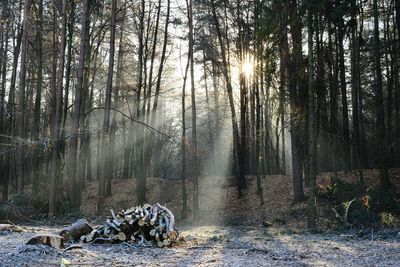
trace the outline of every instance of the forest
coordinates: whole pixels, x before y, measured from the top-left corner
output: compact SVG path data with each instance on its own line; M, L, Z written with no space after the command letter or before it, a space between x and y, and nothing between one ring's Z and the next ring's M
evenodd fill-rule
M260 266L295 264L334 266L396 265L400 263L400 115L400 0L19 0L1 0L0 8L0 233L8 232L0 237L1 250L0 265L9 266L55 264L72 267L81 260L88 265L167 265L241 266L249 264ZM61 252L20 247L36 231L52 232L83 218L92 230L112 243L111 253L105 245L89 247L90 251L104 256L75 255L75 249ZM311 252L315 249L302 247L307 241L320 244L318 260ZM365 259L349 262L348 246ZM125 249L137 256L128 260L118 256ZM153 237L157 246L173 249L148 251ZM80 240L92 244L95 237L85 233ZM107 226L93 228L88 224L101 225L107 217ZM372 257L368 252L372 245L376 251ZM381 244L369 243L379 239ZM140 244L142 250L132 249Z

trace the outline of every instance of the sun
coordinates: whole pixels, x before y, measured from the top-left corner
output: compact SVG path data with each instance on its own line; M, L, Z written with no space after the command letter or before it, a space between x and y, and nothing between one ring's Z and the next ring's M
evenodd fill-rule
M242 63L242 70L243 74L247 77L250 77L252 75L253 71L253 64L251 62L247 61L246 61Z

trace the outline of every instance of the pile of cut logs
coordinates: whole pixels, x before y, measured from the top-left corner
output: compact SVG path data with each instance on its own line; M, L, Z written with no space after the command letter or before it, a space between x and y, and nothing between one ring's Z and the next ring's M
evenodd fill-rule
M133 207L126 210L122 210L116 214L110 209L111 215L112 216L107 219L105 224L92 230L89 234L80 236L80 240L86 243L92 242L99 243L109 243L127 241L134 242L140 244L145 245L152 241L159 247L164 247L169 245L178 239L178 230L174 227L175 223L175 219L173 213L168 209L158 203L152 206L148 204L141 206Z

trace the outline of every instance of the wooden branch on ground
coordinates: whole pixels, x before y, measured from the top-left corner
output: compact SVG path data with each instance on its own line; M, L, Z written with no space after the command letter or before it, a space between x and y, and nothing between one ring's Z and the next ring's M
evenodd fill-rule
M63 230L58 234L64 238L64 240L72 239L76 241L79 240L82 235L85 235L90 233L93 229L93 227L84 219L80 219L71 225L63 229Z

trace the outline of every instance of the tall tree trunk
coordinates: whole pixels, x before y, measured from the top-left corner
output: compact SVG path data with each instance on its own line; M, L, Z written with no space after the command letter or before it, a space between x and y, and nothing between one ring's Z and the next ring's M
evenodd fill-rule
M291 32L293 43L293 53L290 65L288 69L289 73L289 84L290 107L291 111L290 116L292 152L292 166L293 172L294 194L294 202L299 202L304 199L303 182L301 162L301 145L299 137L300 125L299 127L300 121L298 118L300 110L298 101L300 85L300 70L302 53L301 44L301 23L298 12L297 0L292 0L289 5L290 7L289 13L291 14Z
M309 8L308 21L308 52L309 50L308 59L308 123L307 132L308 148L308 161L310 189L310 195L308 203L309 208L308 215L308 228L316 231L316 152L317 154L316 145L317 143L316 138L315 123L316 125L315 110L315 96L313 70L314 66L313 51L313 32L311 8Z
M381 52L381 44L379 34L379 21L378 4L377 0L373 0L373 7L374 29L374 41L373 54L374 58L375 80L374 86L375 92L376 125L376 142L378 154L378 162L380 170L380 181L382 188L386 189L391 187L391 184L386 163L387 163L387 145L385 141L386 139L385 119L384 108L384 104L382 84Z
M101 174L99 178L98 196L97 209L97 213L100 214L103 210L103 205L105 196L106 178L106 173L111 174L106 170L114 168L109 164L112 156L113 158L113 153L109 153L110 135L110 113L112 92L113 78L114 65L115 45L116 11L117 0L112 0L111 18L110 31L110 38L109 59L108 72L106 90L106 94L105 105L103 125L102 146L102 160L103 166ZM111 187L109 190L111 191Z
M65 142L64 138L66 134L65 130L65 126L68 112L69 102L69 94L71 78L71 73L72 65L71 67L72 57L72 46L74 30L75 20L75 2L71 0L70 5L70 10L68 26L68 32L67 53L67 57L65 78L64 99L64 103L61 122L61 126L62 130L61 134L61 138L62 145L61 152L64 156L65 150L65 146L66 142Z
M55 204L57 199L56 194L57 188L57 184L61 183L60 182L59 171L61 156L60 158L61 146L61 133L60 129L63 99L63 87L64 73L65 51L65 47L66 43L65 40L66 36L67 18L67 13L66 9L67 5L67 0L63 0L62 3L62 26L61 26L58 61L57 79L55 113L53 117L52 126L52 138L55 143L53 147L52 153L51 166L51 171L49 183L49 216L55 215L56 209Z
M37 47L36 50L38 63L37 68L36 96L35 98L34 113L33 136L34 140L39 141L40 123L42 93L43 75L43 70L42 37L43 13L43 0L39 0L38 15L37 24L36 39L36 43ZM34 195L37 195L39 191L39 182L40 176L39 172L40 168L40 160L39 153L34 153L33 158L33 167L34 171L33 178L32 191Z
M19 86L18 101L17 124L17 135L21 138L25 137L26 124L25 123L27 110L26 99L26 73L28 46L28 19L30 11L30 7L32 3L32 0L27 0L24 4L24 16L22 24L21 54L21 58L19 78ZM24 168L25 156L26 152L23 148L19 148L18 153L19 170L22 170L17 177L17 191L22 192L24 188Z
M193 169L192 173L193 177L193 215L195 221L199 218L199 197L198 174L197 137L197 112L196 107L194 71L194 40L193 17L193 5L192 0L188 0L188 5L189 31L189 44L190 66L191 88L191 98L192 120L192 140L193 154L192 163Z
M119 30L119 43L117 61L116 84L114 92L114 108L119 109L121 105L121 86L123 83L124 77L123 73L124 63L124 39L125 21L127 8L123 8L122 15L117 21L120 21ZM115 147L116 141L117 119L116 115L118 114L114 110L111 125L111 140L109 152L114 154L116 152ZM111 179L107 179L106 194L107 196L111 195ZM114 162L115 158L114 157L110 160L110 164L114 166Z
M1 75L0 104L0 133L5 135L9 135L9 130L6 128L11 128L8 123L6 119L5 112L6 102L5 98L6 94L7 70L8 54L8 48L10 25L10 18L5 14L10 11L5 8L8 4L8 1L4 1L4 8L1 14L1 18L4 23L0 27L2 31L2 54L0 54L2 57L2 63L0 67L1 71ZM0 179L0 184L2 187L2 192L1 190L2 197L1 201L8 201L9 177L9 168L8 164L9 158L9 152L0 156L0 172L2 173L2 177ZM5 142L4 138L0 138L0 142Z
M158 106L158 102L160 91L161 86L162 76L164 70L164 66L166 59L166 53L168 42L168 29L170 22L170 0L167 0L167 11L165 24L164 29L164 38L163 45L158 73L158 77L157 79L154 97L152 112L151 124L154 125L156 117L156 114Z
M72 127L70 141L68 161L68 180L67 197L73 207L77 207L79 203L77 201L78 198L77 193L76 183L77 159L78 145L79 125L81 113L81 104L84 70L85 58L87 50L86 44L87 32L87 22L89 14L89 5L88 0L83 0L82 7L81 24L80 43L79 58L79 62L77 70L77 80L75 96L74 103L74 110L72 120Z
M353 130L352 135L353 159L352 159L354 163L353 166L356 166L359 171L359 176L361 185L365 184L364 183L362 166L361 165L361 161L360 144L361 146L360 138L359 115L359 90L360 92L359 83L359 72L359 43L359 39L357 33L357 24L351 28L351 73L352 95L352 114L353 112L352 121L352 126ZM353 14L352 17L355 22L357 18L355 14ZM351 8L355 11L355 1L353 1L354 6Z
M395 90L394 94L395 94L394 100L395 124L395 132L396 136L400 136L400 73L400 62L399 58L400 48L400 0L395 0L395 5L396 15L394 19L393 17L394 22L393 23L396 27L394 32L397 33L396 40L393 45L394 45L393 51L394 71L394 86ZM398 139L395 145L395 153L398 155L400 152L400 142ZM400 167L399 163L397 163L396 167Z
M186 168L187 166L186 159L186 147L187 143L186 130L186 108L185 104L186 90L186 84L188 72L190 64L191 56L189 51L185 71L182 89L182 96L181 101L182 107L182 125L181 148L181 160L182 168L181 172L182 194L182 207L181 216L184 220L187 216L187 201L186 178L187 172Z
M145 201L146 178L145 175L144 168L143 149L140 147L143 146L144 129L141 128L136 131L135 141L136 139L135 146L136 154L135 167L136 165L135 172L136 179L137 203L142 205ZM137 89L136 94L136 117L139 121L141 119L140 114L140 109L141 93L143 85L144 61L144 37L145 27L144 23L145 11L145 0L142 0L141 3L139 22L139 38L138 59L139 65L138 69L139 73Z
M341 93L342 113L342 122L343 146L342 156L343 162L343 166L346 171L350 170L350 154L351 156L350 150L351 146L350 142L349 123L348 109L346 81L345 56L344 47L345 27L343 21L338 25L338 35L339 41L338 45L339 55L340 82Z
M289 54L287 32L288 34L287 25L287 15L282 12L280 15L280 44L279 51L280 63L279 67L280 77L280 81L279 104L279 113L278 118L280 117L281 122L280 127L281 127L282 143L282 171L285 175L286 171L285 146L285 98L287 87L287 68L289 61ZM281 8L285 8L282 5Z

